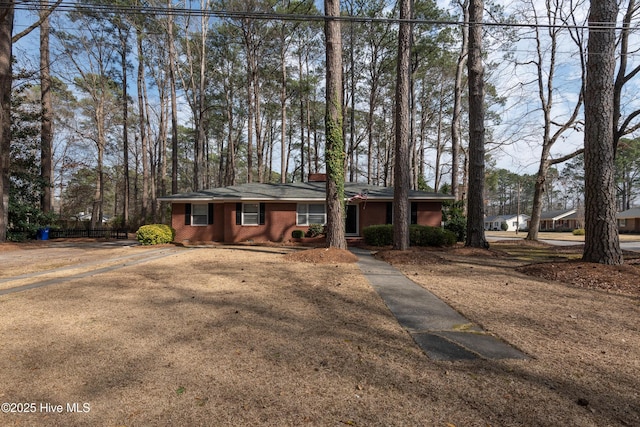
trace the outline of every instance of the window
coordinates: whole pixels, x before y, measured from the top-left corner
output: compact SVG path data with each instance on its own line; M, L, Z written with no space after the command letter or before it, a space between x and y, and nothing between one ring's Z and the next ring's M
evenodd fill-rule
M185 206L185 225L202 226L213 224L213 219L214 207L213 203L204 203L194 204L186 203Z
M259 204L255 203L243 203L243 214L242 225L258 225L259 217Z
M326 209L325 204L297 204L297 225L304 225L317 224L326 225Z
M236 203L236 225L261 225L265 224L265 203Z
M414 225L418 224L418 202L410 202L410 209L409 224ZM385 224L393 224L393 219L394 213L393 202L387 202L386 205Z
M418 203L413 201L410 205L410 224L414 225L419 223L418 222Z
M208 225L208 205L204 204L192 204L192 225Z
M626 227L626 219L618 219L618 226L621 227Z

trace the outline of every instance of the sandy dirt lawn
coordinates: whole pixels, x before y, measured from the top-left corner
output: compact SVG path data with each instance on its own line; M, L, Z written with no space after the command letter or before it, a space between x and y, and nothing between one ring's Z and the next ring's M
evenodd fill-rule
M37 284L42 287L0 295L0 426L347 426L640 426L640 297L594 289L583 289L518 273L514 262L496 258L424 251L395 266L416 282L434 292L474 322L528 354L531 360L490 360L447 362L430 360L399 325L360 272L357 264L340 257L314 262L290 255L292 249L259 247L162 248L123 247L109 248L100 246L0 250L0 290Z

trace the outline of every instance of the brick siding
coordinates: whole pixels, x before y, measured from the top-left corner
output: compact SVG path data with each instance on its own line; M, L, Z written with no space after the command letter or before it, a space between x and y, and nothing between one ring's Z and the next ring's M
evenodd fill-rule
M290 240L292 231L298 229L306 232L308 226L296 226L297 208L297 203L271 202L264 205L264 225L236 225L236 203L215 203L213 207L214 217L214 223L206 226L185 225L185 203L172 203L172 226L176 231L175 242L182 243L215 242L226 243L235 243L251 241L256 242L280 242ZM382 202L366 201L358 204L359 214L359 234L367 226L386 223L388 202ZM417 220L420 225L441 226L441 202L419 202Z

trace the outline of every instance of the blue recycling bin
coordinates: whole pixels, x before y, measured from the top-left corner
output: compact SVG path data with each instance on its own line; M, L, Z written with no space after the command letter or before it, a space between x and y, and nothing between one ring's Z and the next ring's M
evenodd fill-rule
M46 227L38 229L37 234L37 239L40 240L49 240L49 235L50 229L49 227Z

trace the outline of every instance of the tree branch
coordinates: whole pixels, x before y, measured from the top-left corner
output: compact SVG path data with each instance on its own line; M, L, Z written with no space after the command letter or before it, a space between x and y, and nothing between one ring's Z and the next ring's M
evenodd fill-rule
M44 20L46 20L62 1L63 0L57 0L55 4L50 7L52 8L46 9L42 15L41 15L39 20L21 32L17 34L12 37L12 43L15 43L23 37L30 33L32 31L40 26Z
M572 153L571 153L559 158L549 160L549 165L555 165L561 163L562 163L575 157L583 153L584 152L584 148L582 148L578 150Z

